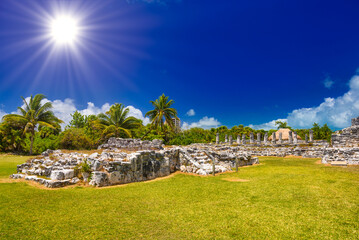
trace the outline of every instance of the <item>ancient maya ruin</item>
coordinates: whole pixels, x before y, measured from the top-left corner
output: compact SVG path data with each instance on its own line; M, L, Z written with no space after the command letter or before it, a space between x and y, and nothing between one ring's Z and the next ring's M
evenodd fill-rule
M21 178L38 182L49 188L61 187L81 182L80 178L91 185L100 187L149 180L159 177L167 176L176 171L205 175L230 171L235 167L258 164L258 158L253 156L272 156L283 157L288 155L301 156L307 158L321 158L321 163L342 166L350 164L359 165L359 118L352 119L352 126L344 129L333 134L331 144L325 141L314 141L312 131L303 140L298 137L297 133L286 129L280 129L269 137L267 133L262 137L258 132L255 140L254 134L250 133L248 144L245 135L239 136L225 136L222 142L217 132L215 143L207 144L194 144L187 146L178 146L164 147L161 140L145 141L133 139L112 138L99 147L99 151L90 155L81 153L66 153L59 150L46 150L41 157L34 158L16 168L18 173L10 176L15 179ZM84 170L86 164L88 169Z

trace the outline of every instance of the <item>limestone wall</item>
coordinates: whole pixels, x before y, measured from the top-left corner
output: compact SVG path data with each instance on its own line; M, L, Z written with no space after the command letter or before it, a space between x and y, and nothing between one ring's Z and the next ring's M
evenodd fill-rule
M177 170L202 175L212 174L214 169L215 173L230 171L238 158L240 166L249 165L258 163L258 159L243 153L237 152L235 148L227 150L223 152L212 149L192 147L174 147L163 150L143 150L129 153L122 150L110 147L99 153L94 153L90 155L75 152L71 153L65 153L59 150L44 152L42 157L35 158L17 167L17 174L13 174L11 178L22 178L29 180L36 181L50 188L57 187L61 187L83 181L95 186L104 186L121 184L133 182L144 181L166 176Z
M115 137L108 139L107 143L103 144L98 147L98 149L119 149L132 151L145 150L159 150L163 149L162 145L163 145L162 141L157 139L156 139L152 141L145 140L143 141L139 139L123 138L113 138Z

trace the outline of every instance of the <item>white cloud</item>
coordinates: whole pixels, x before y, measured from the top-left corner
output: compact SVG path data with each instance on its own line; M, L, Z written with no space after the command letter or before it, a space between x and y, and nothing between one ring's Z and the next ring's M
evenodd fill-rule
M129 111L129 116L133 116L134 117L142 120L143 121L143 125L146 125L151 122L150 121L148 117L144 117L144 116L141 110L138 109L130 105L129 107L128 105Z
M278 119L265 123L256 125L250 124L249 127L257 130L259 129L268 130L273 129L277 129L277 126L275 124L276 121L287 122L287 119Z
M350 126L351 122L351 118L359 117L359 75L354 75L349 82L349 90L344 94L336 98L325 98L323 102L318 106L307 108L302 108L294 110L288 114L287 119L289 126L297 128L311 128L314 122L322 125L327 123L330 127L337 128L344 128ZM266 125L270 125L274 120L264 124L256 125L254 126Z
M329 89L333 86L334 82L330 77L325 77L327 78L323 81L324 87Z
M194 109L190 109L186 114L188 116L195 116L195 113Z
M97 107L94 103L90 102L87 103L87 107L83 109L78 109L75 104L74 100L67 97L64 101L60 100L56 100L52 101L45 98L42 102L43 105L46 102L52 102L53 107L52 111L54 112L55 116L65 122L62 125L63 129L67 125L68 125L72 118L71 114L75 113L75 111L79 111L82 114L87 116L90 115L97 115L100 113L105 113L110 109L111 105L108 103L103 104L101 107ZM127 106L129 109L129 116L132 116L142 120L144 125L148 124L150 122L149 118L145 117L144 116L141 110L138 109L133 106ZM7 114L3 113L0 109L0 116ZM30 96L24 99L29 102ZM25 107L24 103L21 107ZM15 113L20 113L18 112L12 112Z
M183 129L188 129L197 127L206 129L215 128L222 124L216 119L212 117L208 118L209 117L205 116L197 122L192 122L194 123L189 124L186 122L183 123L182 128Z
M7 113L2 110L0 110L0 123L2 121L2 117L6 115Z

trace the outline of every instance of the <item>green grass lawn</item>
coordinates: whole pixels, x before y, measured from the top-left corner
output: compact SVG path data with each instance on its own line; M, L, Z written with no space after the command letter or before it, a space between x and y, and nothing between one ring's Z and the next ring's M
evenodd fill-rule
M203 177L179 174L167 179L144 183L134 183L119 187L102 188L80 187L55 190L40 189L22 182L10 183L0 179L0 239L215 239L359 239L359 167L333 167L316 164L317 159L277 158L259 158L262 164L257 166L241 168L238 173L228 173L213 177ZM0 178L6 178L16 170L16 165L25 161L24 157L0 155ZM227 180L245 179L250 181L244 182Z

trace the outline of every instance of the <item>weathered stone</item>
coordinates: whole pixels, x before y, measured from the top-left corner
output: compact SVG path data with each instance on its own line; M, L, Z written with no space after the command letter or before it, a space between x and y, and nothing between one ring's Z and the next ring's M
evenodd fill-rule
M229 144L232 145L233 143L232 135L229 135Z
M296 144L298 143L297 133L295 130L293 133L293 143Z
M96 160L97 161L94 161L92 169L95 171L99 171L101 169L102 165L102 163L101 162Z
M293 144L293 138L292 131L289 131L289 135L288 138L289 144Z
M89 184L95 186L101 187L103 186L107 186L109 183L107 174L104 172L95 171L93 172L92 173L92 179Z
M246 137L244 133L242 136L242 143L243 145L246 144Z
M260 145L261 143L261 133L257 133L257 144Z
M308 136L309 135L305 134L305 143L308 143Z
M250 144L253 144L254 142L254 135L252 131L250 134Z
M61 170L55 170L51 172L51 174L50 178L53 180L64 180L65 176L64 172Z
M228 141L228 135L226 133L225 138L225 143L229 142Z
M283 143L282 136L282 132L279 132L278 136L279 134L278 139L278 143L281 144Z
M240 139L240 135L241 134L237 135L237 141L236 141L238 145L241 143Z
M219 133L217 131L216 136L216 144L219 144Z
M274 131L272 134L272 144L276 144L276 134Z
M264 136L264 144L267 145L268 143L268 132L266 132Z
M312 142L313 142L313 130L309 130L309 141Z

